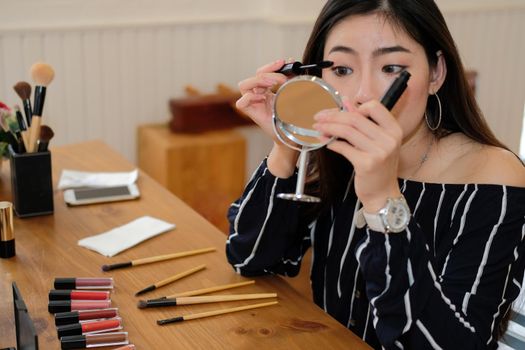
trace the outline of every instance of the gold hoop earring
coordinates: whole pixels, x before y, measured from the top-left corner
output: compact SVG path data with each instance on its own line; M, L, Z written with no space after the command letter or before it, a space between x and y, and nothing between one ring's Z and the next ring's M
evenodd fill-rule
M438 111L439 111L436 125L432 126L429 119L427 112L425 111L424 115L425 117L426 123L428 127L431 131L435 131L440 127L442 120L442 107L440 99L437 93L437 92L432 96L435 96L437 100L438 106Z

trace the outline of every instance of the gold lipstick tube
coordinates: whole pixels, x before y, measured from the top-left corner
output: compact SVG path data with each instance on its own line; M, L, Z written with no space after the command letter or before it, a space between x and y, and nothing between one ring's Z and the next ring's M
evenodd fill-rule
M9 258L15 256L15 241L14 237L13 216L13 207L11 202L3 201L0 204L0 258Z

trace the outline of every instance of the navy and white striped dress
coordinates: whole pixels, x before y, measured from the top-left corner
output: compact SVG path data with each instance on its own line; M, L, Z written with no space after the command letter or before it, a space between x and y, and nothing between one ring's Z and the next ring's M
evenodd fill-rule
M229 208L230 232L226 247L228 260L237 272L246 276L273 273L294 276L299 272L302 255L309 247L313 247L311 281L315 303L375 348L396 349L484 349L498 347L495 337L499 323L520 291L524 268L525 202L525 188L482 184L434 184L400 180L400 187L413 213L408 227L404 232L389 235L355 227L353 218L360 205L350 183L347 192L314 220L304 220L305 204L279 199L275 196L282 192L295 192L296 175L286 179L274 178L264 161L249 182L242 196Z

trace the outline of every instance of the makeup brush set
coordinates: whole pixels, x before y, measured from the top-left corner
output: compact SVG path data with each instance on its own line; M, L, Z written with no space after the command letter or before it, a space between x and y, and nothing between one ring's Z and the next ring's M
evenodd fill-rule
M23 113L18 105L14 105L14 112L4 104L0 104L0 118L2 127L4 131L12 134L16 144L12 145L13 151L18 154L39 152L43 152L47 151L49 142L54 135L53 130L48 126L42 125L42 118L47 86L53 81L55 73L52 67L45 63L35 63L30 70L31 75L35 85L33 104L31 102L31 97L32 87L27 81L21 81L15 84L13 88L22 101L23 105Z
M229 284L213 286L205 288L183 292L148 300L139 300L136 306L140 309L164 307L210 303L276 298L278 294L272 293L232 294L207 296L206 294L240 287L256 283L253 280ZM215 251L215 248L211 247L189 251L149 257L102 266L102 271L108 271L164 261L207 253ZM277 300L268 302L221 309L157 320L157 325L164 325L172 323L185 321L258 308L274 305L278 304ZM138 296L153 291L205 269L206 265L202 264L190 269L166 278L148 286L138 291L134 296Z
M21 81L15 84L13 88L22 101L23 110L17 106L12 110L4 104L0 104L0 119L2 128L10 140L9 151L11 170L11 181L15 215L21 217L41 215L53 213L53 194L51 172L51 156L47 146L54 135L53 129L46 125L42 125L43 110L46 96L47 86L53 81L55 74L53 69L48 63L36 63L29 69L35 85L33 103L31 103L32 86L27 82Z
M128 333L123 331L122 319L118 314L118 308L111 308L110 292L114 287L113 278L101 277L92 278L56 278L54 282L54 289L50 290L48 308L49 312L54 314L55 322L62 349L79 349L112 346L122 346L117 349L123 350L135 349L135 345L129 344Z

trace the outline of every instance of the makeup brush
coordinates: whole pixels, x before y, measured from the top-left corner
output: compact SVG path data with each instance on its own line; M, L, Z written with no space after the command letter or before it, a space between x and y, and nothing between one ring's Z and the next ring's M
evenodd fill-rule
M42 115L45 99L47 86L51 83L54 77L54 70L50 65L43 63L35 63L31 68L31 75L36 85L34 95L34 106L32 120L30 129L29 146L28 152L35 152L37 140L40 134L40 128Z
M140 309L146 308L157 307L183 305L189 305L206 303L223 302L231 301L250 300L257 299L272 298L277 297L277 293L256 293L254 294L243 294L204 296L196 296L173 298L168 299L148 300L149 301L140 300L137 305Z
M195 255L214 251L217 250L213 247L209 247L211 248L206 248L176 253L156 256L145 258L138 259L130 261L108 265L102 265L102 271L108 271L116 269L129 267L158 262L183 257Z
M147 292L152 291L156 289L171 283L189 275L199 271L205 268L205 265L201 265L176 275L170 277L160 281L141 290L134 295L137 296Z
M24 146L24 153L26 149L27 149L29 140L28 139L29 136L27 130L27 126L23 116L18 105L15 105L14 108L17 120L18 123L21 131L21 134Z
M38 152L46 152L48 151L48 147L49 141L53 138L54 134L53 130L49 126L45 125L42 125L40 129L40 134L38 142Z
M230 284L228 284L210 287L194 290L183 292L176 293L168 296L152 299L153 300L169 299L174 298L189 296L193 296L211 293L213 292L231 289L243 286L254 284L255 282L253 279L248 281L241 282Z
M32 114L32 110L30 98L31 94L31 85L24 81L20 81L13 87L18 96L20 97L23 103L27 126L30 127L31 125Z
M219 310L215 310L201 313L185 315L167 319L157 320L157 325L163 325L178 322L207 317L224 314L247 310L269 306L278 304L277 300L272 302L262 303L243 306L225 309Z

